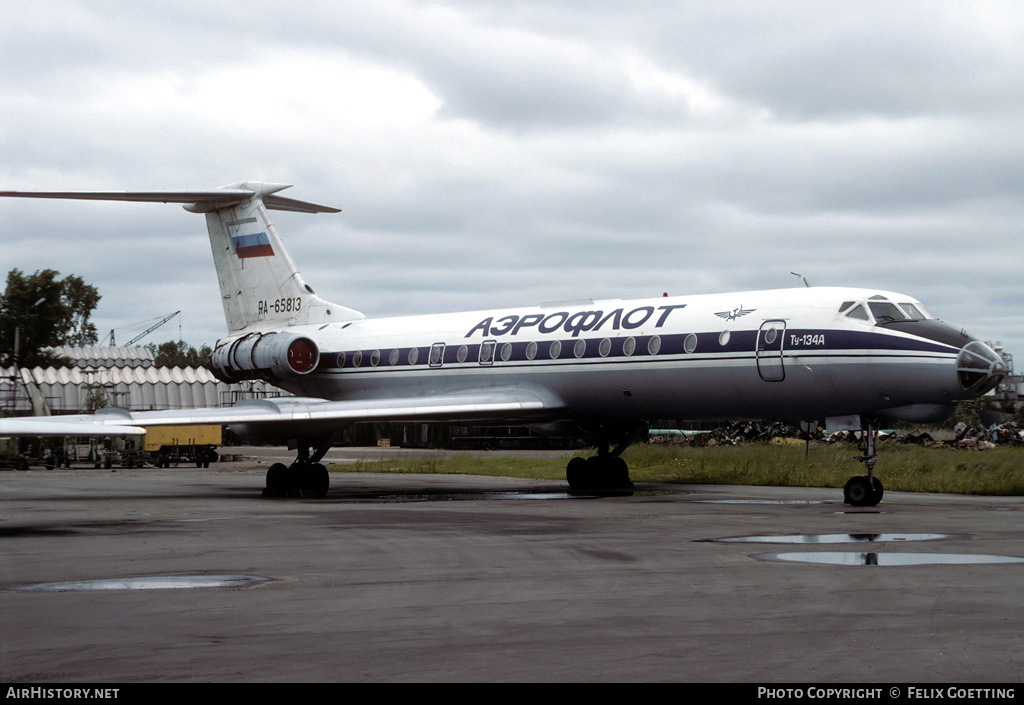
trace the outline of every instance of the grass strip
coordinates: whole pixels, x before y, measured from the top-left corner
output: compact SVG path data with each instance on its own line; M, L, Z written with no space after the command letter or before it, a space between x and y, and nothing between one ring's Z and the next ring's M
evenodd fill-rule
M689 484L733 484L763 486L795 486L842 487L851 476L867 474L863 465L855 459L861 453L851 444L813 444L806 450L803 444L758 444L736 446L694 447L667 445L634 445L622 453L634 482L655 482ZM1024 449L1003 447L981 451L884 443L879 443L876 473L887 490L984 495L1024 495ZM495 455L482 456L439 452L426 456L395 456L330 467L336 472L460 474L542 479L564 479L566 464L572 453L556 459L541 459Z

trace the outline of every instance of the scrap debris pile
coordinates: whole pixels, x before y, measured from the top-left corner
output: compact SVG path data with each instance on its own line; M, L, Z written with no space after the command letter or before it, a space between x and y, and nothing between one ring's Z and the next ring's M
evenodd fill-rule
M698 446L737 445L760 442L786 443L791 442L804 442L807 435L797 428L783 422L760 421L756 422L729 422L711 430L696 431L650 430L650 442L657 444L668 443ZM819 431L812 431L811 440L820 439L822 435Z
M830 433L819 427L808 434L794 426L780 422L767 422L730 422L709 431L688 431L654 430L650 431L650 442L655 444L670 443L697 446L737 445L760 442L780 444L818 442L829 444L842 442L859 443L862 431L841 431ZM879 440L933 447L949 447L981 450L1003 446L1024 446L1024 432L1013 420L988 426L959 423L945 436L952 434L952 438L938 439L928 432L920 430L905 431L897 430L884 430L879 432Z
M959 448L985 449L1009 445L1020 446L1024 445L1024 432L1013 422L1008 422L1001 424L993 424L988 427L960 422L954 427L955 441L951 444Z

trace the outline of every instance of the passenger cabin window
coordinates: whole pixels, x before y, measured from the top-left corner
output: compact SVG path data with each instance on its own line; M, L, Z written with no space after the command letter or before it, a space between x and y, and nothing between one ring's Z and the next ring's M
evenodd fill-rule
M684 351L689 354L694 352L697 346L698 338L694 333L689 333L686 337L684 343Z

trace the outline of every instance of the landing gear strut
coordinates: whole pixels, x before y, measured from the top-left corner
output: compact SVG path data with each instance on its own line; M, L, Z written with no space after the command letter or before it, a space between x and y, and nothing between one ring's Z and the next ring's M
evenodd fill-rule
M871 419L864 419L864 433L859 448L863 454L856 459L865 464L868 474L864 476L856 476L849 479L844 488L844 502L853 506L875 506L881 501L884 491L881 483L872 473L877 460L876 447L877 428L878 424L877 420Z
M325 466L318 462L326 453L330 446L330 438L316 446L316 451L310 456L311 442L304 440L296 441L297 459L290 467L280 463L275 463L268 468L266 479L266 486L263 492L263 497L292 497L321 498L326 496L329 486L329 474Z
M632 428L614 449L610 450L606 434L602 431L597 444L598 454L589 458L573 457L566 466L566 480L573 491L620 491L631 490L633 485L629 477L627 463L619 457L630 443L633 433Z

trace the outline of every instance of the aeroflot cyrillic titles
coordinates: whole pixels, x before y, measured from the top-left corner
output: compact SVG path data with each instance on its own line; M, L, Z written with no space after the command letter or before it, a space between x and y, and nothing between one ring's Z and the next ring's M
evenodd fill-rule
M514 336L525 330L529 331L534 328L541 334L550 334L560 329L576 338L583 332L609 330L615 331L639 329L652 319L656 312L661 312L654 323L655 328L661 328L673 311L684 308L687 304L675 304L656 307L652 306L640 306L627 311L622 307L606 312L602 310L571 311L561 311L545 314L512 314L504 316L495 321L493 317L485 318L467 332L465 337L469 338L478 333L485 338L509 335Z

